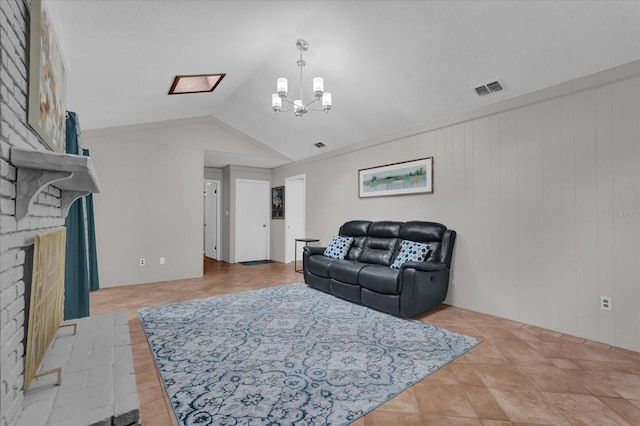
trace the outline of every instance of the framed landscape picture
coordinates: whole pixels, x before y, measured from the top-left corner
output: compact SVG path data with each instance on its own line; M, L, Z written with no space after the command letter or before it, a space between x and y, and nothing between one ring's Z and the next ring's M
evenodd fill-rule
M284 219L284 186L281 186L272 188L272 219Z
M28 123L53 151L64 152L65 148L66 90L66 71L56 34L46 7L46 1L34 0L31 3L30 50L29 84Z
M424 193L433 193L433 157L429 157L420 159L359 170L359 198L382 196Z

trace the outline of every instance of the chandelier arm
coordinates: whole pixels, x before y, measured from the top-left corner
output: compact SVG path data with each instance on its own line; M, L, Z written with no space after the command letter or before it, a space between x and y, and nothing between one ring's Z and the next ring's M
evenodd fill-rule
M306 104L304 104L305 106L305 108L317 102L319 102L319 99L318 98L314 98L313 100ZM318 110L321 111L323 110Z

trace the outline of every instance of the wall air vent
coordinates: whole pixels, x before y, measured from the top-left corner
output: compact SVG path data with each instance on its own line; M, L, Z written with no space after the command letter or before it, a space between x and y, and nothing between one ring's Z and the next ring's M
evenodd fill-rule
M474 88L474 90L478 96L483 96L503 90L503 87L500 82L496 80L496 81L491 82Z
M323 142L318 142L313 145L316 146L318 148L322 148L326 146Z

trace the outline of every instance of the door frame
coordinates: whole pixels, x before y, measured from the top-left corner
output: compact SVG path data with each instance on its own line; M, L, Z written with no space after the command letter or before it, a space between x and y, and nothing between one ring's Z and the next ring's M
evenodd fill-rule
M295 181L302 181L302 224L303 231L306 235L306 174L301 174L299 175L291 176L285 178L285 209L291 205L291 201L286 199L287 195L291 193L286 189L289 183ZM289 222L291 215L285 212L285 263L290 263L294 261L296 247L293 238L289 234Z
M266 198L264 202L265 209L266 247L266 258L271 260L271 255L270 246L271 242L270 238L271 228L271 183L270 181L255 179L249 179L235 178L235 194L234 229L234 262L238 264L238 227L239 223L238 218L238 214L239 210L238 205L238 183L246 182L255 183L266 184L267 189Z
M221 211L222 187L220 180L208 179L203 179L205 189L206 191L206 183L211 182L216 184L216 221L215 225L216 229L216 260L220 260L221 238L220 231L221 223L221 219L220 215ZM206 216L206 199L204 205L204 211ZM206 244L203 244L205 255L206 257ZM203 216L203 228L206 219ZM206 238L203 234L203 243L205 243L204 239Z

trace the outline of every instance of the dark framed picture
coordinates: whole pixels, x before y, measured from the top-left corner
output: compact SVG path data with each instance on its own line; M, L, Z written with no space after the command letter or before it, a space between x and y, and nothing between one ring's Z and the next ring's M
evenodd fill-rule
M281 186L272 188L272 219L284 219L284 190L285 190L284 186Z

